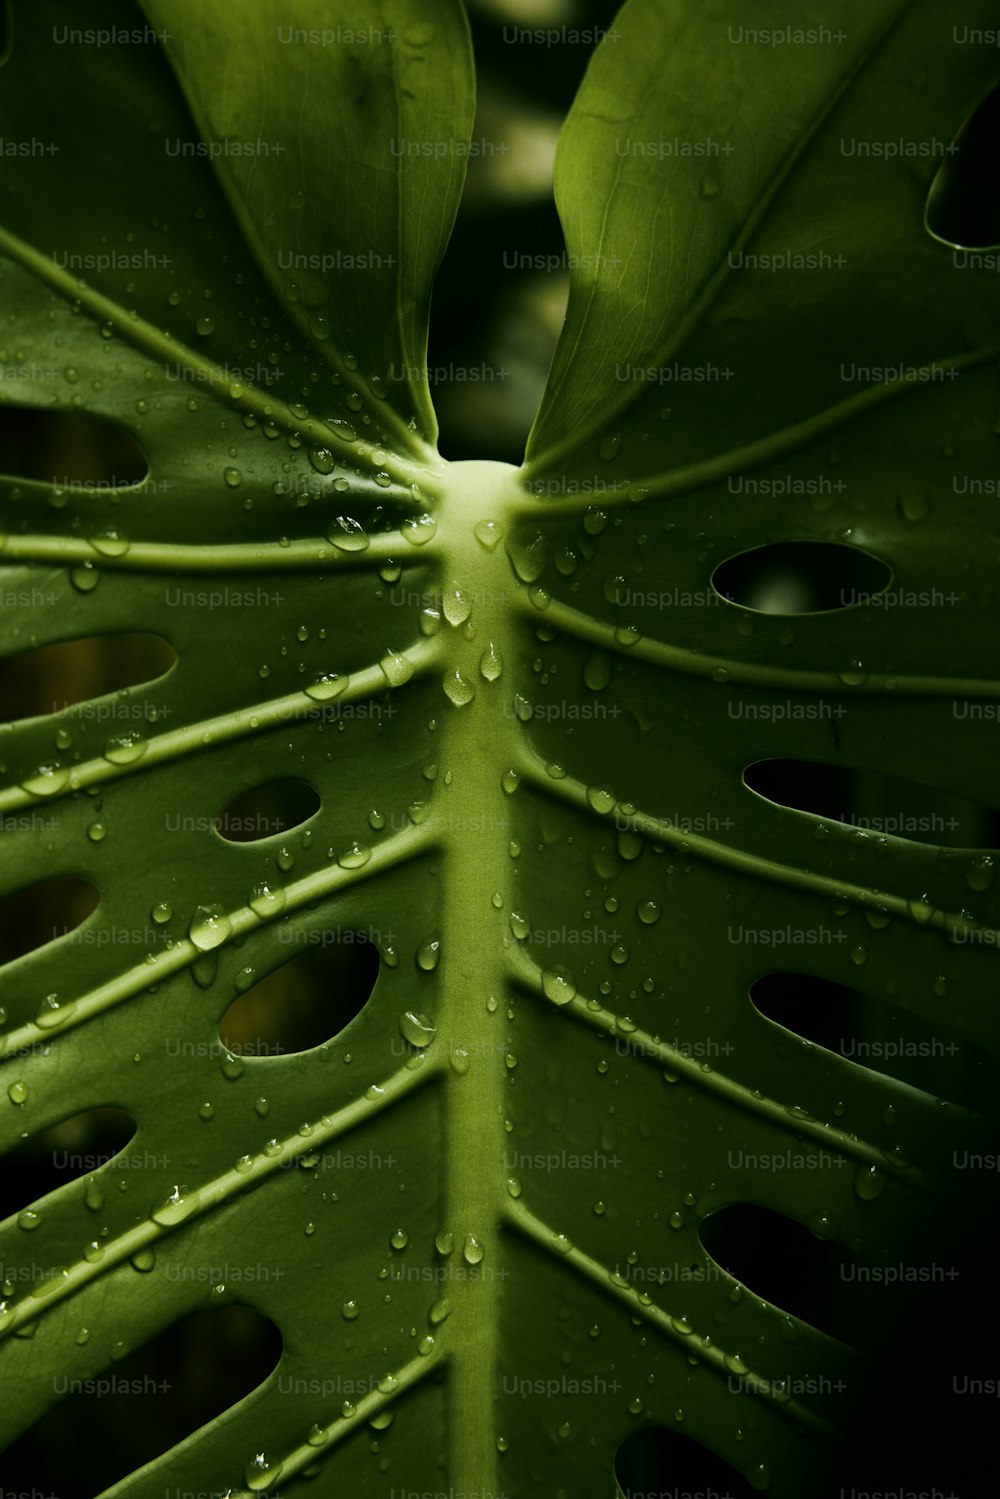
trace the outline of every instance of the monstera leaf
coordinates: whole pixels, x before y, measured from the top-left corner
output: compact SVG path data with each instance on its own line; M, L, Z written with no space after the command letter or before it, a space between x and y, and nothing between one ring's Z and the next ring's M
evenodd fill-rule
M137 631L167 641L177 662L156 679L4 728L2 892L73 876L100 895L83 925L4 967L3 1147L98 1107L129 1113L141 1170L113 1159L2 1223L4 1440L37 1422L69 1380L89 1381L206 1303L251 1305L281 1332L281 1361L243 1401L108 1492L212 1493L612 1495L615 1451L644 1427L688 1435L775 1497L820 1491L848 1421L835 1388L864 1380L856 1346L747 1287L706 1251L711 1222L750 1203L877 1267L913 1238L990 1128L978 1113L808 1040L809 983L837 983L961 1043L996 1053L1000 1028L989 988L998 917L989 850L861 830L755 791L744 776L763 761L835 765L996 808L996 368L1000 331L995 282L924 230L926 196L957 129L994 83L989 48L959 45L932 0L845 0L809 44L792 0L755 7L769 31L749 34L734 2L630 0L592 60L558 147L556 194L573 271L566 323L523 467L440 459L425 367L429 290L455 215L472 131L474 74L459 0L37 1L19 8L2 84L4 400L23 409L88 414L126 429L147 458L145 479L107 489L3 479L8 654ZM326 1040L294 1055L220 1049L219 1028L303 951L377 946L380 970L369 997L330 987ZM729 600L712 576L729 559L788 543L886 563L890 590L791 616ZM295 827L239 843L217 821L240 796L281 781L307 784L319 807ZM776 970L799 975L801 1034L762 1014L748 991ZM206 1283L199 1266L266 1267ZM969 0L961 22L983 27L991 8Z

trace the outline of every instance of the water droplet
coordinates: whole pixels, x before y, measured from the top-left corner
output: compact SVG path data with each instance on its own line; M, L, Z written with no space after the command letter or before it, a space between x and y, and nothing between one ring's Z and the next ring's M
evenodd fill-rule
M610 788L591 786L586 791L587 800L590 806L601 815L606 815L613 811L618 802L614 792Z
M479 666L481 674L487 681L494 681L500 677L503 669L501 657L494 643L491 641L481 655Z
M248 1488L255 1493L270 1487L282 1476L283 1464L279 1461L271 1461L264 1452L258 1452L245 1466L245 1480Z
M576 995L577 991L575 982L569 970L562 965L555 965L542 972L542 988L545 995L549 1000L560 1006L570 1003Z
M452 672L444 675L442 684L446 695L455 706L462 707L472 701L475 695L475 686L456 669Z
M371 857L371 849L355 841L342 853L338 857L337 862L340 867L347 869L356 869L362 867L368 863Z
M610 653L603 651L595 651L587 659L583 668L583 679L586 686L592 690L598 691L607 687L613 676L613 662Z
M346 553L355 553L365 551L370 545L369 536L359 522L351 517L340 515L332 520L326 532L327 538L335 547Z
M619 453L621 442L621 432L616 432L604 438L599 447L599 455L603 461L609 462L614 460Z
M927 895L925 894L918 898L907 901L907 908L912 918L920 925L927 925L932 919L934 912L934 908Z
M87 561L72 568L69 575L71 584L78 592L87 593L94 590L100 581L101 573L92 562Z
M53 1029L63 1024L71 1018L76 1009L76 1001L62 1002L57 994L53 993L45 997L35 1017L35 1024L42 1029Z
M130 544L126 537L113 527L108 527L90 538L90 545L98 552L103 555L113 557L121 557L128 552Z
M437 523L432 515L424 513L418 516L408 516L403 520L401 529L404 537L408 543L414 546L422 546L432 540L437 531Z
M854 1178L854 1187L857 1194L862 1200L869 1201L877 1199L884 1191L887 1181L886 1174L873 1165L859 1167Z
M391 1234L389 1242L393 1249L400 1250L406 1247L409 1241L408 1233L399 1227Z
M868 954L867 949L863 946L856 946L851 949L850 957L853 964L860 966L867 962L868 958Z
M381 659L379 665L391 687L398 687L409 681L413 674L414 670L413 664L402 654L390 651Z
M444 1321L450 1314L452 1307L450 1300L446 1297L442 1297L435 1301L429 1310L428 1317L430 1322L434 1325L438 1325Z
M416 953L416 960L418 967L425 971L433 971L437 967L440 956L440 938L428 938L418 946Z
M335 457L329 448L322 446L311 446L308 451L309 461L314 470L324 475L330 474L335 466Z
M830 1213L818 1212L809 1216L806 1223L814 1236L822 1240L832 1239L837 1233L837 1226L836 1221Z
M180 1185L174 1185L171 1192L162 1202L152 1209L150 1216L152 1220L164 1226L170 1227L181 1222L190 1214L194 1207L194 1202L185 1196L185 1189Z
M930 510L930 505L927 497L922 488L915 484L908 483L900 487L897 493L897 505L904 517L910 522L915 523L925 519Z
M45 764L40 766L24 781L20 783L22 789L41 797L54 795L60 792L68 784L68 773L63 767L53 764Z
M103 754L110 763L117 765L125 765L134 763L146 753L147 743L144 737L135 730L112 738L107 741Z
M468 620L472 612L472 599L462 587L457 579L452 579L442 591L442 607L444 615L449 624L456 626L463 624Z
M200 951L209 951L224 943L231 933L232 927L229 917L224 908L218 904L209 907L203 906L197 907L189 925L188 934L191 941Z
M482 520L474 526L474 536L487 551L493 552L501 539L503 534L503 529L497 522L490 520Z
M463 1247L463 1256L467 1263L475 1265L480 1263L484 1258L485 1250L482 1244L474 1234L467 1233Z
M520 782L520 775L515 769L510 768L503 773L501 780L502 789L506 794L511 795L515 792Z
M862 685L868 681L868 674L860 660L855 659L851 661L850 667L839 672L838 677L845 685L853 687Z
M199 336L208 336L214 331L215 325L213 319L207 315L203 315L197 319L195 326L196 331Z
M251 908L256 914L263 918L271 917L279 913L284 907L286 903L286 894L283 887L271 884L266 881L261 881L250 890L248 901Z
M399 1029L401 1034L408 1043L421 1050L431 1044L436 1035L436 1026L422 1014L417 1012L407 1011L402 1016L399 1023Z
M507 544L507 551L516 574L524 583L535 583L544 571L547 559L547 538L541 530L527 528L521 528L513 533Z
M967 865L965 871L965 880L973 890L984 891L992 886L994 879L994 861L992 856L988 854L983 854L978 856Z
M21 1106L26 1102L29 1095L29 1090L27 1085L22 1081L18 1080L11 1083L7 1089L7 1094L10 1101L16 1105Z

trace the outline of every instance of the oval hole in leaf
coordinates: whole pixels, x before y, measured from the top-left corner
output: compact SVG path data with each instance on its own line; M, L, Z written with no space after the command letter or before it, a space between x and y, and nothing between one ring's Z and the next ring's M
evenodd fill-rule
M95 1172L125 1149L136 1133L137 1123L131 1114L119 1107L104 1107L83 1111L29 1137L4 1155L0 1175L0 1218L5 1218L81 1176ZM126 1158L118 1165L141 1164L141 1154ZM9 1068L8 1084L16 1078L16 1068Z
M319 795L309 783L299 780L288 779L267 783L242 793L229 803L216 820L215 827L220 837L231 842L252 842L283 833L302 824L317 812L321 804Z
M54 411L4 404L0 406L0 471L7 476L54 484L83 492L108 490L139 483L150 473L147 459L137 441L123 425L84 411Z
M889 1264L902 1264L931 1278L867 1287L862 1282L848 1288L866 1301L866 1349L869 1355L845 1429L853 1440L844 1455L844 1476L839 1494L908 1494L975 1495L982 1491L981 1473L985 1447L988 1397L971 1393L982 1379L981 1391L996 1389L996 1349L1000 1326L996 1296L982 1293L996 1282L996 1239L990 1227L998 1221L996 1172L987 1172L974 1190L957 1199L934 1200L933 1221L924 1221L899 1253L886 1256Z
M626 1499L649 1499L650 1494L663 1495L665 1499L683 1499L684 1495L738 1499L758 1499L759 1493L742 1474L706 1447L684 1434L660 1426L645 1426L629 1435L618 1447L614 1460L614 1476Z
M150 633L132 632L88 637L46 645L8 657L0 665L0 721L11 721L58 713L74 705L142 683L151 683L173 667L178 655L163 637ZM113 727L135 727L140 704L128 702L96 705L87 716ZM5 587L0 574L0 589Z
M1000 247L1000 86L996 86L961 126L953 144L957 148L946 156L933 181L927 198L924 223L927 231L935 238L954 248L970 250L983 250Z
M362 1011L374 989L380 966L379 950L367 934L347 928L295 933L303 943L315 939L314 944L257 982L230 1005L219 1024L219 1039L233 1054L280 1055L312 1049L332 1039Z
M856 1035L858 1027L856 1003L860 996L855 989L806 973L777 971L762 976L750 986L749 996L754 1006L762 1015L791 1032L835 1053L840 1053L844 1037Z
M928 1020L879 997L808 974L778 971L763 976L750 987L750 1000L761 1014L792 1033L871 1071L897 1079L930 1094L982 1112L997 1112L995 1077L990 1057L965 1038L934 1027Z
M236 1303L190 1313L125 1357L86 1378L115 1380L112 1390L72 1389L4 1452L4 1482L9 1487L58 1495L60 1499L89 1499L186 1439L258 1388L275 1368L282 1353L282 1337L274 1323L251 1307ZM187 1263L187 1270L209 1273L210 1265ZM264 1280L266 1270L277 1271L278 1266L259 1265L259 1279ZM142 1275L134 1271L140 1296Z
M766 614L785 615L831 611L851 606L888 587L892 577L891 567L861 548L830 542L797 541L774 543L757 547L726 560L712 573L711 583L717 592L742 607Z
M745 1202L727 1206L703 1219L698 1231L703 1247L716 1263L756 1294L774 1306L843 1341L850 1341L843 1306L850 1268L854 1257L832 1240L819 1240L803 1225L775 1211ZM855 1167L848 1161L838 1170L836 1153L826 1149L820 1157L825 1164L816 1168L827 1172L834 1183L850 1177ZM798 1141L791 1135L777 1146L777 1152L791 1151L792 1155L820 1155L820 1147L811 1141Z
M883 834L939 847L990 848L1000 844L1000 818L995 810L942 790L874 769L858 769L826 763L792 759L765 759L746 766L743 773L744 783L753 791L777 805L822 817L833 833L837 824L849 838L863 844L865 832L872 837ZM821 846L832 848L832 839Z
M99 905L99 892L90 882L75 876L56 876L0 897L0 963L9 963L66 935L81 925ZM30 831L38 838L51 837L57 825L55 818L40 810L0 815L0 832Z

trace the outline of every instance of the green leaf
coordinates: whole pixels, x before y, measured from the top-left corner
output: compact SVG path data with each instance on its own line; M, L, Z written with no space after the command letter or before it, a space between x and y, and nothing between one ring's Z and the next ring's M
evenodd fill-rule
M464 179L474 108L474 87L467 23L459 5L397 0L322 5L315 0L271 0L236 12L225 0L147 0L144 8L154 26L177 29L169 45L202 140L222 148L244 142L277 146L276 153L220 154L218 175L258 261L302 332L323 344L335 368L378 372L384 397L400 382L408 391L420 429L430 441L437 435L426 380L427 315L432 280L449 237Z
M646 1424L689 1434L779 1499L822 1483L852 1418L816 1378L864 1389L858 1350L748 1289L702 1247L704 1222L739 1202L775 1211L877 1266L898 1257L953 1186L953 1153L986 1148L992 1128L973 1111L797 1037L753 1007L750 986L777 968L841 984L995 1054L1000 1035L989 993L998 925L991 852L869 833L773 803L743 781L755 761L792 758L890 775L997 807L992 493L954 484L992 476L998 338L995 290L921 229L934 160L846 155L843 139L948 139L986 88L989 62L972 49L940 71L930 8L844 6L845 42L792 53L727 42L738 7L630 3L594 58L560 148L557 186L570 251L599 265L575 274L566 330L524 467L439 459L424 375L396 383L392 370L423 362L429 285L454 214L472 100L464 19L453 4L223 6L151 0L145 13L169 38L133 50L52 48L53 27L82 23L65 0L39 0L21 17L0 93L0 134L60 148L5 163L2 364L30 374L0 387L7 402L115 420L144 447L150 476L115 490L2 478L4 589L52 596L15 615L3 652L134 630L164 637L179 661L159 679L3 730L4 893L60 873L91 881L101 903L81 928L4 967L3 1148L91 1107L117 1106L135 1117L141 1172L108 1163L0 1225L1 1262L52 1271L3 1303L4 1441L54 1404L54 1377L87 1380L197 1308L245 1301L273 1320L284 1339L280 1365L256 1392L109 1492L140 1497L158 1483L213 1493L610 1492L616 1448ZM346 947L373 933L381 969L366 1005L331 985L328 1040L295 1056L221 1049L218 1026L239 998L316 946ZM847 543L886 559L900 600L784 617L725 601L710 581L720 563L753 548L791 540ZM241 793L288 779L314 787L321 807L297 828L241 843L222 838L216 821ZM274 43L286 27L393 28L393 41ZM711 163L616 145L731 137L734 151ZM829 255L814 268L730 267L733 251ZM935 371L934 379L844 380L842 362ZM284 253L341 259L291 286ZM952 592L945 624L905 594ZM173 155L164 144L200 136L226 153ZM212 1290L185 1269L249 1268ZM86 24L111 24L122 6L92 4ZM391 268L343 263L366 252L393 255ZM775 0L768 25L797 21ZM436 149L397 155L404 138Z

